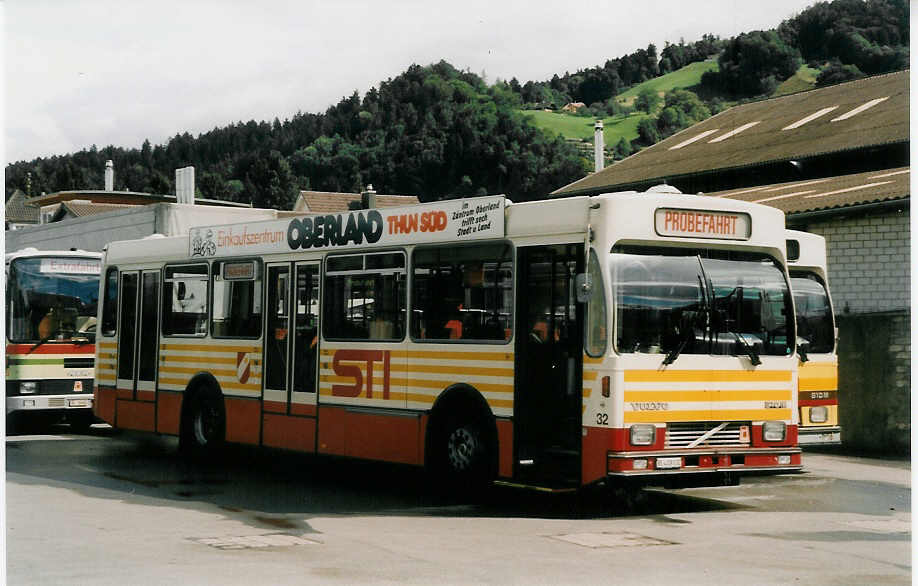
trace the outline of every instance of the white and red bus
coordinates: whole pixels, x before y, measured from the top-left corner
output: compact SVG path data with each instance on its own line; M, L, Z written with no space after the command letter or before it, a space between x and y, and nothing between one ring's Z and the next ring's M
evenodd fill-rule
M31 248L5 254L6 294L6 421L8 432L28 419L65 420L78 429L85 430L94 420L92 412L95 347L94 343L101 254L82 251L40 251Z
M799 231L787 230L787 242L791 286L795 303L797 330L797 345L800 361L798 377L799 441L800 445L832 445L841 443L841 432L838 409L838 362L836 349L837 333L828 281L825 238L818 235Z
M179 436L181 445L197 452L227 442L425 466L445 476L564 490L624 478L651 484L688 476L716 484L741 473L799 471L793 306L786 269L783 213L767 206L672 193L665 189L515 204L497 196L193 229L188 236L111 243L105 251L95 407L97 415L116 427Z

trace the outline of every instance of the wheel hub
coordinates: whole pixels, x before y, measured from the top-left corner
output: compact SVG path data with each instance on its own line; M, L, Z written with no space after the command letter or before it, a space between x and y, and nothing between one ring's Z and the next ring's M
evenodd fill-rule
M453 469L461 471L468 470L473 464L479 449L480 444L476 435L466 428L462 427L453 431L449 438L447 448L447 452L450 463Z

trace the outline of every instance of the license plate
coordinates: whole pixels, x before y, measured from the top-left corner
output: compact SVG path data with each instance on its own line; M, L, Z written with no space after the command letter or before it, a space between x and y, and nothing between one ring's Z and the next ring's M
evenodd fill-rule
M69 407L91 407L90 399L74 399L69 401Z
M656 469L665 469L680 468L682 463L681 457L661 457L656 459L655 465Z

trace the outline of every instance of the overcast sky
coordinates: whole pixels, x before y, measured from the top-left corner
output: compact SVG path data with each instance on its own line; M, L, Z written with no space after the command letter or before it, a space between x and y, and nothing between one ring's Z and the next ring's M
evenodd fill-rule
M816 0L632 0L567 2L535 0L523 2L497 0L335 1L73 0L6 0L3 5L5 81L4 120L6 161L14 161L77 151L93 145L139 148L145 138L158 145L186 130L194 135L239 121L284 119L300 112L320 112L355 90L361 93L404 71L412 62L424 65L444 59L458 68L485 74L487 79L547 80L555 73L588 68L654 43L660 52L665 42L696 41L706 32L726 38L742 32L771 28L812 4Z

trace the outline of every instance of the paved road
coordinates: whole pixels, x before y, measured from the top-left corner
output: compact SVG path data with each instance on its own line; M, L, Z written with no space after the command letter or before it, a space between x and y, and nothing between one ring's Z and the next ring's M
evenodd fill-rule
M55 434L7 438L7 579L9 584L271 584L275 583L548 584L908 584L911 576L910 463L807 453L805 474L749 479L737 487L645 491L633 499L601 492L559 497L499 488L475 504L430 495L420 474L411 468L310 457L240 448L230 450L224 461L194 466L176 457L174 440L115 434L98 425L87 435Z

